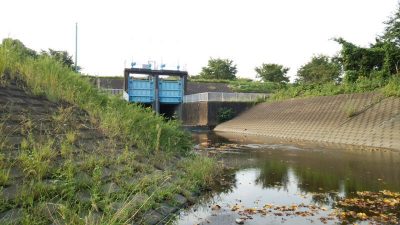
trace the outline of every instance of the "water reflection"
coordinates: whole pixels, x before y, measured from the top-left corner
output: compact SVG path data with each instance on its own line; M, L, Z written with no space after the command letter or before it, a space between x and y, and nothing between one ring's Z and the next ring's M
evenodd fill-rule
M332 208L332 204L339 196L350 196L357 191L377 191L385 189L400 192L400 156L399 152L383 151L342 150L340 146L297 145L287 144L279 140L252 140L247 137L236 137L232 135L228 137L223 137L210 133L205 134L194 134L195 140L200 144L200 148L207 148L209 152L214 152L219 159L226 165L233 168L231 175L226 178L232 184L227 186L215 187L213 194L178 218L177 224L195 224L207 221L203 224L234 224L238 215L228 209L233 205L239 203L249 207L261 207L265 204L285 205L296 204L313 204L324 205L328 210L312 218L292 217L284 219L286 223L295 224L308 224L312 221L318 224L318 216L327 215ZM255 216L253 220L245 222L248 224L282 224L282 218L272 216L262 217ZM222 211L216 214L209 209L210 204L219 204L224 207ZM227 143L239 143L240 145L228 145L222 148Z
M261 184L265 188L273 187L279 184L285 188L288 184L288 171L292 170L298 182L298 187L301 191L318 193L343 191L349 193L362 190L377 191L384 189L396 191L400 191L400 155L396 152L362 151L358 150L325 150L321 149L309 150L296 150L288 149L283 146L279 149L269 149L266 145L258 150L246 149L238 153L225 153L221 155L221 159L228 165L232 166L238 169L249 168L251 167L260 169L260 174L256 181Z

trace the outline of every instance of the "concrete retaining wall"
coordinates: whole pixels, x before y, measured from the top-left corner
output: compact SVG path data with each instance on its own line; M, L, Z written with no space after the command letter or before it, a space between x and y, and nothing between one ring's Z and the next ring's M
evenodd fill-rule
M217 125L218 123L217 115L219 110L222 108L229 108L233 109L235 115L238 115L244 111L248 109L254 105L253 103L243 102L196 102L192 103L183 103L183 110L182 119L184 125L195 126L206 126L213 127Z
M215 131L243 133L298 140L355 145L362 146L385 148L400 150L400 98L387 98L375 93L366 93L364 94L353 94L333 96L316 97L305 99L295 99L272 103L266 103L260 104L243 113L234 119L219 125L215 129Z

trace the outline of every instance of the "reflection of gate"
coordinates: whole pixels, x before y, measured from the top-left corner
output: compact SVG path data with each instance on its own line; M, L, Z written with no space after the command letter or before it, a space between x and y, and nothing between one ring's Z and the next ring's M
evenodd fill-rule
M174 104L178 104L182 103L183 95L182 81L178 80L160 80L159 83L159 91L160 89L159 95L159 99L160 103Z

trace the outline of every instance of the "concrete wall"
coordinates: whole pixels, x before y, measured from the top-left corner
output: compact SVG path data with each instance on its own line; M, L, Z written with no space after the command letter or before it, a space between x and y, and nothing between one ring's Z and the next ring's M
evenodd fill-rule
M218 124L217 116L218 112L221 108L229 108L233 109L235 115L238 115L244 111L255 105L253 103L241 102L197 102L193 103L183 103L183 112L182 119L184 125L195 126L206 126L213 127Z
M352 94L333 96L316 97L304 99L293 99L279 102L259 104L235 118L219 125L215 129L215 131L241 133L304 141L334 143L352 145L384 148L400 150L400 98L386 98L376 93L365 93L363 94Z

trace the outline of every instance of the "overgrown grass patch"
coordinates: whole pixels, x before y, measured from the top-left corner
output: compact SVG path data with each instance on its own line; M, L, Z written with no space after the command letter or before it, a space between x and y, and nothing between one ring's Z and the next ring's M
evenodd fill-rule
M400 84L400 80L397 75L387 81L377 78L372 78L360 77L356 82L352 83L348 82L338 83L312 84L291 84L284 88L278 90L269 97L267 101L271 102L294 98L303 98L319 96L331 96L341 94L361 93L368 92L378 92L382 93L386 96L400 96L399 86Z
M190 189L199 186L208 186L213 184L213 179L221 170L215 159L206 157L198 156L193 156L192 158L185 160L181 162L180 167L186 172L182 180L187 184L183 185L188 185L187 189Z
M151 110L133 104L129 104L123 100L100 92L94 87L90 83L88 79L72 71L57 61L48 57L42 56L37 58L27 57L22 57L9 46L3 44L0 48L0 61L4 65L2 70L7 72L9 76L16 77L23 80L32 92L37 95L43 95L54 102L62 100L78 106L89 112L92 117L96 117L100 119L100 125L109 136L116 136L137 146L143 151L152 152L157 148L162 151L183 154L189 151L191 147L190 137L186 132L179 128L180 124L175 121L166 121L160 116L155 115ZM60 118L56 118L62 123L63 119L62 112ZM157 138L160 129L162 131L159 138Z
M388 84L383 88L383 92L385 95L385 96L389 97L391 96L400 97L400 75L398 75L389 80Z

